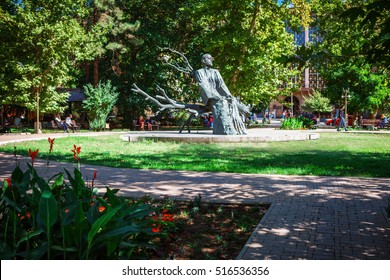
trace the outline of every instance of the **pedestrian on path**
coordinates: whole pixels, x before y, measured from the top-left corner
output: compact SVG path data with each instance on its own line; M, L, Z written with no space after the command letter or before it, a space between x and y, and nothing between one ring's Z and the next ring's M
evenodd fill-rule
M340 108L340 106L338 105L336 105L335 112L336 123L337 123L337 119L339 119L338 125L337 127L337 131L340 131L340 127L342 126L346 132L347 131L348 131L344 117L344 107Z

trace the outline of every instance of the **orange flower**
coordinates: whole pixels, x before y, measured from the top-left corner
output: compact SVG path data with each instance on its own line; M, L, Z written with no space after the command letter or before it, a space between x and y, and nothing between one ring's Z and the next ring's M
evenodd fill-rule
M70 151L72 151L74 155L74 159L77 161L78 161L80 157L78 155L80 154L81 150L81 146L77 147L78 146L74 145L74 149L72 150Z
M38 149L34 151L33 152L30 148L29 151L29 157L30 155L32 162L32 166L33 164L35 159L39 151L39 149Z
M32 215L28 212L27 211L25 216L28 218L32 217L30 216Z
M98 210L100 213L104 211L105 211L106 207L105 209L105 206L100 206L99 205Z
M52 152L55 139L56 138L50 139L52 138L48 138L48 142L50 143L50 147L49 152Z

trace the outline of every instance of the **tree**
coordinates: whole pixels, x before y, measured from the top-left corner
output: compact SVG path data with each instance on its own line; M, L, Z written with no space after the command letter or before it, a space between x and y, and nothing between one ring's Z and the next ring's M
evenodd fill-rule
M21 1L5 0L0 7L0 59L4 65L0 71L0 90L3 94L0 102L4 104L17 104L25 106L31 110L36 110L37 120L40 112L53 112L62 110L65 106L68 97L68 93L57 93L55 89L59 85L65 86L74 79L74 68L75 64L85 51L80 46L84 39L84 33L79 23L80 18L84 17L87 11L84 7L82 0L73 0ZM39 132L39 126L36 131Z
M351 97L348 100L348 105L349 111L359 113L368 112L375 116L379 109L383 108L383 107L390 96L389 91L389 77L384 73L373 72L371 66L363 60L359 65L356 61L349 63L344 62L339 64L333 64L330 71L324 71L322 74L328 84L324 91L334 102L343 104L345 101L341 96L347 94Z
M376 0L372 1L357 1L357 3L353 3L353 6L346 10L342 15L344 15L353 22L357 22L359 28L363 34L363 38L367 39L357 52L366 57L367 62L380 65L388 69L389 71L390 63L390 2L386 0Z
M388 100L389 90L389 79L388 72L382 64L374 63L365 55L360 51L370 42L375 42L380 28L370 33L365 29L360 28L367 23L367 12L374 1L364 1L359 5L365 12L360 14L356 12L353 18L346 16L346 11L353 12L357 1L327 0L323 1L313 0L311 3L311 7L314 14L312 25L313 28L317 28L321 40L316 43L310 45L304 46L298 50L299 55L298 57L305 66L310 65L317 68L324 79L326 87L323 93L330 98L333 103L343 103L346 101L341 97L348 92L350 96L348 108L352 111L357 112L367 111L371 113L376 113L382 104Z
M119 93L115 87L111 85L111 81L108 80L106 83L99 82L97 88L90 84L84 85L84 92L87 98L83 101L83 105L88 115L90 128L96 131L104 130L106 126L106 122L109 114L117 101Z
M141 43L132 33L140 27L140 22L130 23L130 13L124 12L129 1L119 0L95 0L90 2L91 12L87 20L82 23L89 39L89 43L91 47L93 60L93 76L92 83L96 87L100 79L99 74L101 66L99 61L102 59L108 62L110 74L114 73L119 76L122 72L120 66L121 56L128 52L130 45ZM85 62L85 81L89 83L90 77L90 63L87 59Z
M320 113L323 112L327 112L331 111L330 99L326 97L322 96L321 92L316 90L314 92L307 97L304 96L303 107L306 111L313 112L317 112L318 114L319 119L320 117Z
M199 101L198 89L191 75L181 73L166 65L166 61L173 61L178 58L164 50L169 47L179 51L185 55L196 69L201 66L200 60L203 53L211 53L216 59L218 67L233 95L238 97L245 103L256 104L269 102L282 94L287 93L290 89L280 90L280 86L290 80L292 76L296 74L294 67L287 67L278 59L284 54L292 54L294 50L293 37L285 31L285 20L292 17L286 6L280 7L274 1L268 0L248 1L240 1L226 0L221 1L189 0L154 0L145 5L143 1L132 1L125 11L131 13L133 19L141 21L141 26L134 34L145 43L131 49L131 55L121 57L121 67L123 74L117 79L124 85L136 83L147 92L153 91L157 84L166 89L170 97L183 102L194 102ZM139 102L138 97L130 94L128 88L121 87L127 100L133 104ZM146 107L147 103L140 103L136 109L141 110Z
M202 31L196 40L202 43L203 52L213 54L218 62L218 66L233 94L239 97L246 103L255 104L268 103L284 92L279 90L280 85L287 83L296 72L293 67L287 67L278 60L283 54L292 54L294 50L293 37L287 33L285 23L287 12L284 7L280 7L273 1L268 0L244 1L222 0L224 1L197 1L187 8L192 10L191 14L195 27Z

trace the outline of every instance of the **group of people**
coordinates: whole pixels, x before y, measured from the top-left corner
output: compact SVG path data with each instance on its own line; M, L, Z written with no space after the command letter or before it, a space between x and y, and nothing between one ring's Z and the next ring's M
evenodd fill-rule
M139 118L138 123L140 126L140 130L143 131L145 130L145 123L149 131L152 131L153 126L153 122L148 115L145 120L144 117L141 115Z
M58 112L55 117L55 121L56 123L59 128L63 128L64 132L69 132L69 130L70 128L73 132L74 134L76 127L76 126L72 121L72 114L68 114L68 115L64 121L61 120L61 116Z
M213 115L211 114L207 115L204 115L203 118L203 122L204 126L208 127L209 128L213 128L214 121L213 119Z

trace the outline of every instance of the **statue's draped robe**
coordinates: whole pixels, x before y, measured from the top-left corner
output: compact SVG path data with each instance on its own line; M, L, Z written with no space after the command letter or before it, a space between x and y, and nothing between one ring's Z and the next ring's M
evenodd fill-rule
M246 130L242 115L240 114L238 101L233 97L223 80L218 70L206 67L198 70L194 73L199 86L202 100L205 106L212 109L214 120L213 133L227 135L246 134Z

